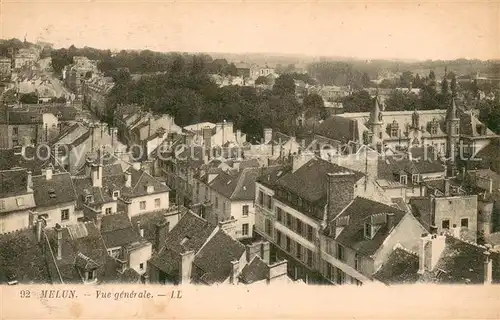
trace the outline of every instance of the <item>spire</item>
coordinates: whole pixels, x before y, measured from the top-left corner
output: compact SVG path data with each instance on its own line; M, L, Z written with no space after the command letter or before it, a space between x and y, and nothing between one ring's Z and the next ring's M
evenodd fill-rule
M375 98L375 104L373 109L370 115L370 122L373 124L378 124L382 123L382 117L381 110L379 102L379 99L378 94Z
M453 120L458 119L457 114L457 109L456 105L455 100L456 99L452 98L452 101L447 111L446 119L449 120Z

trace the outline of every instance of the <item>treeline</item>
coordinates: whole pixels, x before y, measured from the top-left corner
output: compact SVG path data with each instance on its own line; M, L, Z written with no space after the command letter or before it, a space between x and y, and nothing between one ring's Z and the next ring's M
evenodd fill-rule
M4 40L0 40L0 56L5 56L11 58L20 50L18 49L26 49L32 46L33 46L33 44L29 42L24 42L18 39L14 38L10 39Z
M280 76L271 90L259 92L253 87L228 86L219 88L207 75L207 70L198 64L204 60L197 57L194 60L199 62L191 65L172 65L166 73L144 77L137 81L133 81L128 73L122 70L115 86L112 90L109 97L109 110L106 121L112 121L114 111L118 105L135 103L141 105L146 109L161 114L169 114L174 116L177 124L183 126L202 121L219 122L224 120L233 121L236 128L240 129L247 134L250 139L259 140L262 136L263 127L271 127L292 135L297 131L296 120L303 110L308 110L308 114L316 114L320 116L324 110L323 100L319 97L306 99L304 104L299 103L295 97L295 84L291 75Z
M367 72L360 71L360 69L354 67L352 63L328 61L311 63L308 67L308 72L310 76L318 80L318 82L325 85L346 86L350 86L354 89L359 89L371 87L370 76Z

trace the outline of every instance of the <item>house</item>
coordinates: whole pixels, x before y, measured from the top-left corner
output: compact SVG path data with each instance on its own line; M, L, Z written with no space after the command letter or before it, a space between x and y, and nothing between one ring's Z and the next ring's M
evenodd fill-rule
M238 169L226 172L222 170L207 170L195 175L195 187L193 203L202 205L199 214L203 218L215 225L220 221L231 219L235 219L235 235L236 239L251 238L253 234L255 219L255 182L258 176L264 174L269 170L266 168L250 167L248 168Z
M12 73L12 69L11 68L12 62L10 58L4 57L0 57L0 77L2 80L5 79L10 79Z
M41 104L25 104L12 106L11 109L21 111L32 112L36 113L36 112L44 114L46 113L54 115L58 119L57 126L58 130L60 130L75 123L77 119L78 111L74 105L70 105L63 103L43 103Z
M28 228L30 225L30 212L36 207L33 189L31 172L29 172L25 169L14 169L10 170L0 171L0 234L7 233Z
M500 254L492 251L487 247L481 246L447 235L424 233L421 238L418 250L410 250L401 245L396 245L385 263L374 273L374 278L388 285L399 284L429 283L446 284L485 284L498 283L500 279Z
M99 230L93 222L80 222L80 223L68 225L63 227L57 224L55 228L43 229L42 241L45 241L45 249L48 252L47 257L48 262L52 266L49 270L53 279L62 284L97 284L126 281L130 283L140 283L140 275L133 269L128 267L129 255L125 250L118 260L108 255L106 246Z
M63 168L57 164L52 164L53 161L50 158L50 151L45 148L39 148L38 151L36 146L19 146L12 149L0 149L0 170L9 170L13 168L22 168L32 172L33 175L38 175L42 174L42 169L51 166L56 170L63 170Z
M79 86L76 83L74 86L75 90L80 91L83 99L83 104L89 108L95 114L100 117L106 116L107 109L106 108L108 101L108 97L115 84L111 77L107 77L96 75L88 79L82 78L84 79L79 80L80 85L80 89L76 88ZM73 77L69 79L75 79L76 75L72 73Z
M6 106L2 106L0 109L0 149L10 149L16 146L22 146L40 144L49 141L58 131L58 120L56 116L50 113L43 113L12 109Z
M188 283L209 285L218 284L236 284L241 283L245 284L260 283L282 283L287 281L286 272L286 261L276 261L270 262L269 243L261 241L245 246L233 238L230 234L234 228L229 220L218 225L212 225L202 218L188 211L173 229L165 232L158 231L163 234L161 243L163 243L162 248L150 261L150 283L173 284L184 284ZM168 223L162 227L168 229Z
M53 227L57 224L63 225L77 223L77 216L75 212L75 208L77 197L70 174L66 172L55 172L51 166L42 171L42 174L31 178L32 182L33 195L35 200L36 208L34 221L43 217L47 227Z
M373 187L368 185L365 190L365 177L363 173L342 167L322 159L301 156L294 159L292 166L275 169L273 173L258 178L256 189L256 218L255 231L261 236L272 243L271 255L281 257L288 261L288 274L293 279L303 279L307 282L316 282L323 283L328 282L321 272L322 263L320 257L322 255L320 237L326 223L332 220L358 196L374 196Z
M409 203L415 216L426 229L428 233L435 231L439 233L445 232L454 234L458 238L462 238L473 242L477 242L478 222L478 196L473 194L472 195L461 192L455 192L451 187L451 183L447 177L443 183L444 192L431 194L421 197L410 198Z
M262 159L266 162L270 160L274 160L287 158L292 155L298 153L301 148L303 148L300 143L295 137L284 134L278 131L275 131L271 128L265 128L263 134L263 139L260 143L254 144L250 144L248 150L245 150L244 154L246 158L251 158Z
M321 239L324 250L321 254L321 274L332 282L339 285L349 283L356 284L373 282L372 274L385 262L392 251L394 245L398 243L410 249L416 250L419 244L420 236L425 230L411 213L403 211L398 208L361 197L357 197L336 216L328 222Z

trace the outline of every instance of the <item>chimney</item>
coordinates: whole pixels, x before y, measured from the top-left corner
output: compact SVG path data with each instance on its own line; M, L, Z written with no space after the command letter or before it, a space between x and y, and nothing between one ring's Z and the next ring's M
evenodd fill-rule
M95 224L97 229L100 230L101 230L102 220L102 213L97 213L95 216Z
M56 232L57 246L57 260L61 260L62 258L62 227L58 224L56 224L55 228Z
M132 186L132 182L131 173L128 169L125 173L125 185L127 188L131 188Z
M139 233L141 237L144 237L144 230L141 225L140 222L141 221L137 221L137 228Z
M102 166L99 162L99 164L94 164L91 169L91 177L93 185L93 187L102 187Z
M393 213L387 213L386 220L387 218L387 230L391 231L390 230L395 227L395 214Z
M152 174L151 170L152 166L152 162L148 160L141 162L141 169L145 172L151 175Z
M268 264L270 263L270 242L266 241L265 241L261 243L261 259Z
M164 217L164 219L156 224L155 235L155 242L156 250L159 251L162 247L162 246L165 242L169 231L170 225L170 224Z
M330 220L334 219L354 198L354 186L356 182L353 178L353 172L349 171L333 173L327 173L327 218Z
M219 227L229 235L234 238L235 237L236 229L236 221L235 219L231 217L230 219L222 221L219 222Z
M238 172L240 169L240 162L238 161L234 161L233 164L233 169L236 169Z
M31 171L27 171L27 192L32 192L33 190L32 171L31 173Z
M272 135L273 131L272 128L264 128L264 144L265 144L269 143L272 139Z
M452 233L453 231L453 237L458 238L456 239L460 239L460 233L461 231L459 226L458 228L456 224L453 224Z
M52 168L47 168L45 171L46 180L51 180L52 178L53 172Z
M180 284L189 284L191 277L192 266L195 256L195 252L191 250L183 253L181 253L181 262L180 275L179 280Z
M143 284L147 284L146 285L150 284L149 277L149 276L146 272L143 276Z
M445 244L446 237L442 235L437 235L423 234L421 240L419 259L420 257L418 274L422 274L426 271L432 271L435 267L441 256L445 248L446 242Z
M450 196L450 182L448 177L445 177L444 180L444 192L446 197Z
M487 285L492 283L492 260L490 251L487 249L484 253L484 284L486 284Z
M239 270L239 262L238 260L234 260L230 262L232 266L230 278L231 284L235 285L238 284Z
M269 265L268 274L268 283L272 283L273 281L283 277L287 277L287 262L288 261L284 260L275 263L271 265Z
M36 230L37 240L39 244L41 241L41 237L43 226L43 220L39 218L36 222Z
M212 129L209 127L206 127L202 128L203 145L205 148L206 149L211 149L212 146L211 145Z
M241 143L244 141L241 141L242 136L241 134L241 130L237 129L239 130L236 130L236 142Z

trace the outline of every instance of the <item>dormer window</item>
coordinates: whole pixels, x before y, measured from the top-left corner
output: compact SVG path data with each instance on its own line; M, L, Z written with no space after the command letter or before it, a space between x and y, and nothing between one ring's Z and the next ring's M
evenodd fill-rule
M373 238L372 225L370 223L366 222L365 221L364 228L364 237L367 239L371 240Z
M50 189L48 190L49 198L56 198L56 193L54 189Z
M85 198L85 202L88 203L93 203L94 201L94 199L92 195L87 195Z
M398 135L399 129L399 125L396 120L394 120L391 125L390 127L391 133L391 137L397 137Z
M407 183L407 175L400 175L400 183L406 185Z
M417 174L412 174L412 183L415 184L419 182L419 175Z
M113 194L113 199L116 200L117 200L120 195L120 192L118 191L114 191Z
M147 193L151 193L154 192L154 186L150 185L149 184L146 188Z
M22 198L16 198L16 202L18 207L22 207L24 204L24 199Z
M431 135L436 135L438 131L438 128L439 124L436 118L434 118L431 124L431 126L430 131Z
M86 272L86 281L93 281L96 277L96 272L95 270L91 270Z

